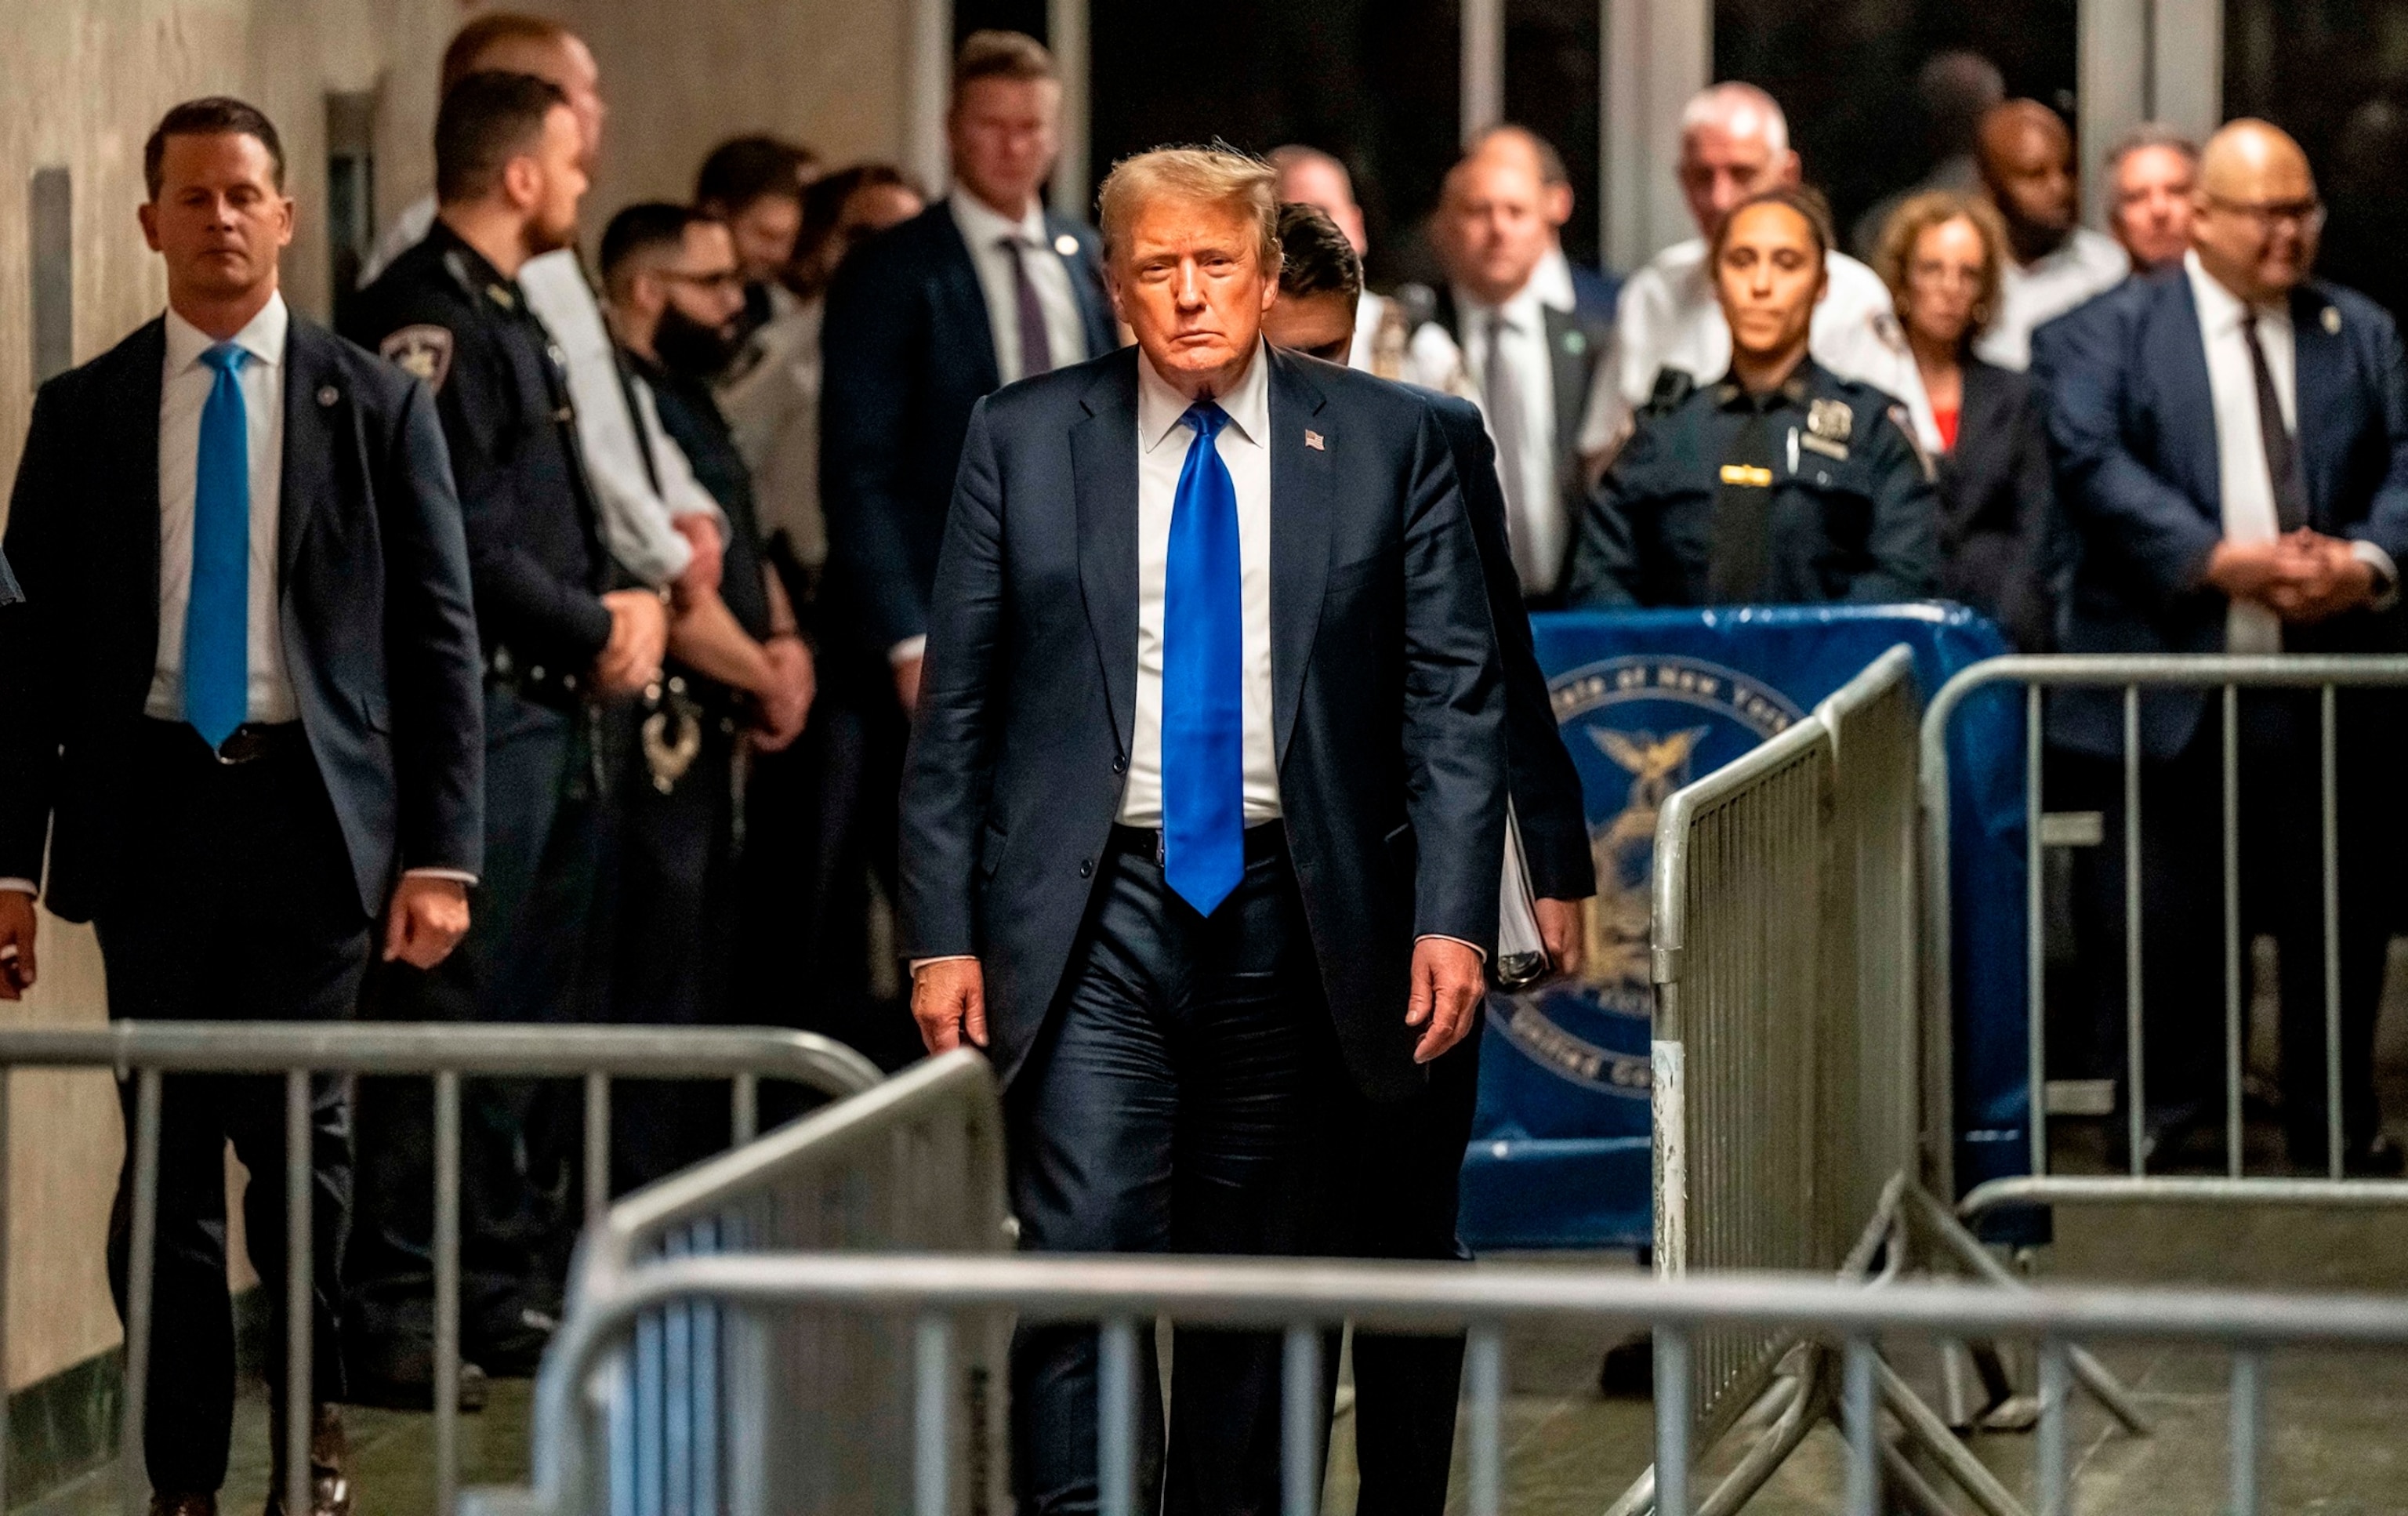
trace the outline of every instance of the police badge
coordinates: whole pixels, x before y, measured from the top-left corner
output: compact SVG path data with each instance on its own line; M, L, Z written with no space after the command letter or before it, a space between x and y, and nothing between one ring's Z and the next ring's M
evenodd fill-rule
M1853 408L1845 401L1825 398L1810 400L1805 435L1799 441L1806 449L1839 461L1845 461L1849 455L1847 446L1853 431Z
M454 350L453 333L438 324L420 323L404 326L386 336L380 347L380 355L439 392L448 375Z

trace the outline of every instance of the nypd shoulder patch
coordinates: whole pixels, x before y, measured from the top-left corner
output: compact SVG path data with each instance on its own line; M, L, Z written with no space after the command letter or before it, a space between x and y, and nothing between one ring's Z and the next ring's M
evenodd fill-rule
M418 323L402 327L387 336L380 345L380 356L428 384L431 389L439 392L448 375L454 350L454 335L446 327L429 323Z

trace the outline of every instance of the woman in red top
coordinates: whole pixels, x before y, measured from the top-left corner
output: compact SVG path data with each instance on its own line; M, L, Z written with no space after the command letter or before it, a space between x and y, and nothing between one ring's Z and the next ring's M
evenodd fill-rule
M1945 451L1939 461L1941 566L1939 592L1995 620L2020 651L2046 651L2054 646L2054 602L2050 570L2054 513L2046 442L2036 400L2026 376L1974 358L1970 348L1998 310L2007 235L1996 210L1985 200L1945 191L1914 195L1898 207L1885 226L1874 265L1890 289L1934 413Z

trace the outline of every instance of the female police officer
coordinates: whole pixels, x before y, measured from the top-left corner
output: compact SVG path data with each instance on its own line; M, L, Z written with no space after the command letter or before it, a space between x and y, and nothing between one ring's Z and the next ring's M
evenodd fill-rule
M1825 289L1829 230L1818 198L1782 189L1743 201L1726 220L1711 249L1716 288L1733 336L1729 373L1701 389L1685 374L1663 373L1638 431L1588 501L1578 538L1568 599L1573 604L1666 607L1750 603L1895 602L1929 594L1937 565L1936 500L1930 471L1902 405L1877 389L1836 378L1808 357L1810 319Z

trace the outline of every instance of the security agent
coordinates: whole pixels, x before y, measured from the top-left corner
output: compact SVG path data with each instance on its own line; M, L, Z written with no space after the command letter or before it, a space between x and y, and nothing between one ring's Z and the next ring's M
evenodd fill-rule
M664 603L652 590L612 590L560 360L512 279L526 260L568 243L584 184L576 119L559 89L531 76L480 72L461 80L445 99L437 125L438 220L427 237L359 296L354 336L434 388L463 508L485 666L486 869L477 925L438 973L390 972L371 987L367 1009L394 1020L535 1022L580 1020L602 999L589 939L599 935L603 852L609 836L602 783L599 700L640 691L658 671L666 639ZM565 1150L535 1088L479 1080L463 1127L463 1350L491 1373L530 1373L558 1307L551 1263ZM431 1390L431 1096L423 1081L369 1081L360 1094L360 1213L351 1249L348 1308L361 1327L352 1343L355 1398L423 1407Z
M614 215L600 244L609 314L631 370L645 382L652 419L691 465L728 521L724 568L717 590L678 595L663 679L647 691L643 719L620 737L632 748L618 807L618 910L644 930L617 935L611 986L614 1021L698 1025L738 1022L732 975L742 903L737 876L743 800L738 774L752 750L781 751L798 736L812 697L812 665L781 584L765 570L749 471L710 389L743 342L744 281L729 226L699 209L642 202ZM726 1148L731 1132L724 1083L643 1080L623 1088L613 1103L613 1186L631 1189Z
M1589 500L1576 551L1570 599L1573 604L1663 607L1749 603L1897 602L1930 594L1937 568L1937 500L1930 468L1903 406L1880 390L1834 377L1807 355L1811 321L1827 285L1828 222L1818 198L1783 188L1744 200L1721 225L1710 250L1718 294L1732 335L1732 365L1724 379L1698 390L1676 373L1660 385L1636 435Z

